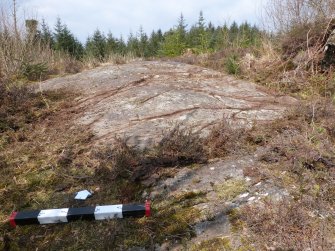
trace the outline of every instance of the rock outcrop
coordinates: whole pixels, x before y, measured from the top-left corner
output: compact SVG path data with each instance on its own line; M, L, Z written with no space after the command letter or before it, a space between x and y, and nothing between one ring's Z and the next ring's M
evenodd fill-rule
M154 143L162 137L162 132L178 124L182 124L205 135L211 127L225 118L234 126L250 126L256 121L269 121L279 118L287 107L295 103L295 99L285 96L275 96L268 93L249 81L238 80L234 77L213 70L175 62L138 61L127 64L115 66L107 65L88 71L73 75L46 81L41 85L41 89L53 89L68 88L80 93L77 103L77 122L88 126L95 132L98 139L104 141L111 141L116 137L125 137L130 144L143 147Z

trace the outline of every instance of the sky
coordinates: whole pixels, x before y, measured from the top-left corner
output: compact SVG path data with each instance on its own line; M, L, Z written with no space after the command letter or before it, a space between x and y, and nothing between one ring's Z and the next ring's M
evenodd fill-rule
M115 37L128 36L130 32L136 33L141 25L146 33L150 34L152 30L162 29L163 32L176 25L180 14L182 13L189 27L197 21L201 10L203 13L204 17L207 22L211 21L215 25L220 25L234 21L240 23L246 21L256 25L259 21L261 7L265 0L159 0L18 0L20 11L24 11L25 15L40 20L45 19L49 26L53 27L58 16L62 20L79 40L84 42L88 36L92 34L97 28L105 33L111 32Z

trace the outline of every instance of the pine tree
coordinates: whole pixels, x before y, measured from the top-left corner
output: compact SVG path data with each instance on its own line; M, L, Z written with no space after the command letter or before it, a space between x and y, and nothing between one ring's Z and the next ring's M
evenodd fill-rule
M172 29L164 35L164 42L163 42L159 51L159 54L163 56L176 56L181 55L184 51L186 47L186 45L182 40L180 36L180 34L176 29Z
M229 40L229 29L227 24L226 23L221 27L217 27L216 32L216 42L214 48L214 50L220 50L228 47L230 43Z
M231 45L237 44L236 43L238 39L239 33L239 28L238 24L234 21L231 25L229 29L229 38Z
M118 42L116 38L114 38L112 33L110 31L107 35L106 42L106 52L108 55L115 54L117 53L118 47Z
M199 30L205 30L205 20L203 16L203 12L201 11L200 10L198 21L197 26Z
M116 52L121 55L126 55L127 51L127 46L122 36L122 34L120 38L121 39L116 40L117 44L117 48Z
M206 32L206 27L205 20L203 16L203 12L201 10L200 12L196 28L195 27L196 33L196 46L200 51L201 52L207 52L209 47L209 35L207 31Z
M92 56L102 62L103 61L104 61L107 56L107 45L106 38L103 33L102 34L98 28L94 33L92 37L89 37L86 43L86 52L87 54Z
M51 30L50 29L48 25L45 21L46 20L42 19L41 27L41 31L39 32L41 40L41 42L45 45L49 45L51 47L55 46L54 45L54 41Z
M74 57L77 59L81 59L83 55L83 47L81 43L77 40L67 27L67 26L62 24L60 18L58 18L55 27L54 38L55 42L53 46L54 49L57 50L65 52Z
M139 40L138 51L139 57L148 57L148 37L144 31L142 26L140 26L139 33Z
M134 36L132 32L131 31L128 37L127 46L127 51L131 53L136 56L139 56L140 52L139 54L139 42L137 36Z
M187 26L186 22L182 13L181 14L178 20L177 31L179 34L179 35L181 42L186 43L186 37L187 29L186 31Z
M199 15L199 17L197 23L191 27L187 35L187 45L193 49L193 51L195 51L199 53L206 52L207 52L210 46L210 41L213 35L210 31L214 27L206 27L206 25L205 20L203 16L203 12L201 11Z
M161 44L163 41L164 40L163 35L161 30L159 29L157 32L153 31L152 32L149 39L148 50L148 57L158 56L156 55L158 55Z

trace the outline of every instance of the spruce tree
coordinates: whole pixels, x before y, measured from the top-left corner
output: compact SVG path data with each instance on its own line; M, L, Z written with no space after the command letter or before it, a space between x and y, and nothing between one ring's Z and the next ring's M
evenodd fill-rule
M48 25L45 21L46 20L42 19L41 27L40 36L41 40L44 45L50 45L48 46L53 47L54 43L54 39L53 38L52 33Z
M177 29L172 29L164 35L164 41L161 46L159 53L160 55L165 56L169 56L174 57L172 56L177 56L181 55L184 51L186 47L186 44L183 42L179 32L178 33Z
M239 28L238 24L234 21L231 25L229 29L229 38L231 45L235 46L234 45L238 42L239 36L238 38L239 34Z
M110 31L107 35L106 42L106 51L108 55L117 53L117 47L118 47L117 43L117 39L113 37L113 35Z
M135 37L134 35L131 31L128 37L127 46L127 51L132 54L136 56L139 56L140 55L139 50L139 41L136 35Z
M92 37L89 37L86 43L86 53L91 56L92 56L102 62L103 61L104 61L107 56L107 45L106 38L102 32L101 33L99 29L97 29L94 33Z
M157 32L153 31L152 32L149 39L148 48L148 57L158 56L156 55L158 55L161 44L163 41L163 36L161 31L160 28Z
M209 38L208 34L206 30L205 24L205 20L203 16L203 12L201 11L199 15L198 23L197 27L198 29L199 43L199 47L202 53L203 52L207 52L207 51L209 47Z
M140 26L139 33L139 40L138 51L139 57L148 57L149 54L148 49L148 37L144 31L142 26Z
M54 49L57 50L65 52L74 57L77 59L81 59L83 55L83 47L81 43L77 40L67 27L67 26L62 24L60 18L58 18L55 27L54 38L55 42L53 46Z
M116 52L121 55L126 55L127 53L127 46L122 36L121 34L120 39L116 40L117 44L117 48Z
M177 31L179 34L180 39L182 43L186 43L186 37L187 29L186 31L187 26L186 22L182 13L181 14L178 20Z

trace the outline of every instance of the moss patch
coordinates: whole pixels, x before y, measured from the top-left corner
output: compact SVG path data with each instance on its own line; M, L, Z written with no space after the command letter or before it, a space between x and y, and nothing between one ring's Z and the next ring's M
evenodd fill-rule
M191 247L190 251L208 251L217 250L228 251L232 251L233 249L230 244L230 242L228 238L219 237L203 241L200 243Z
M220 198L227 201L231 200L237 196L238 195L248 190L244 180L240 180L230 179L225 182L226 183L215 185L214 188L216 192Z

